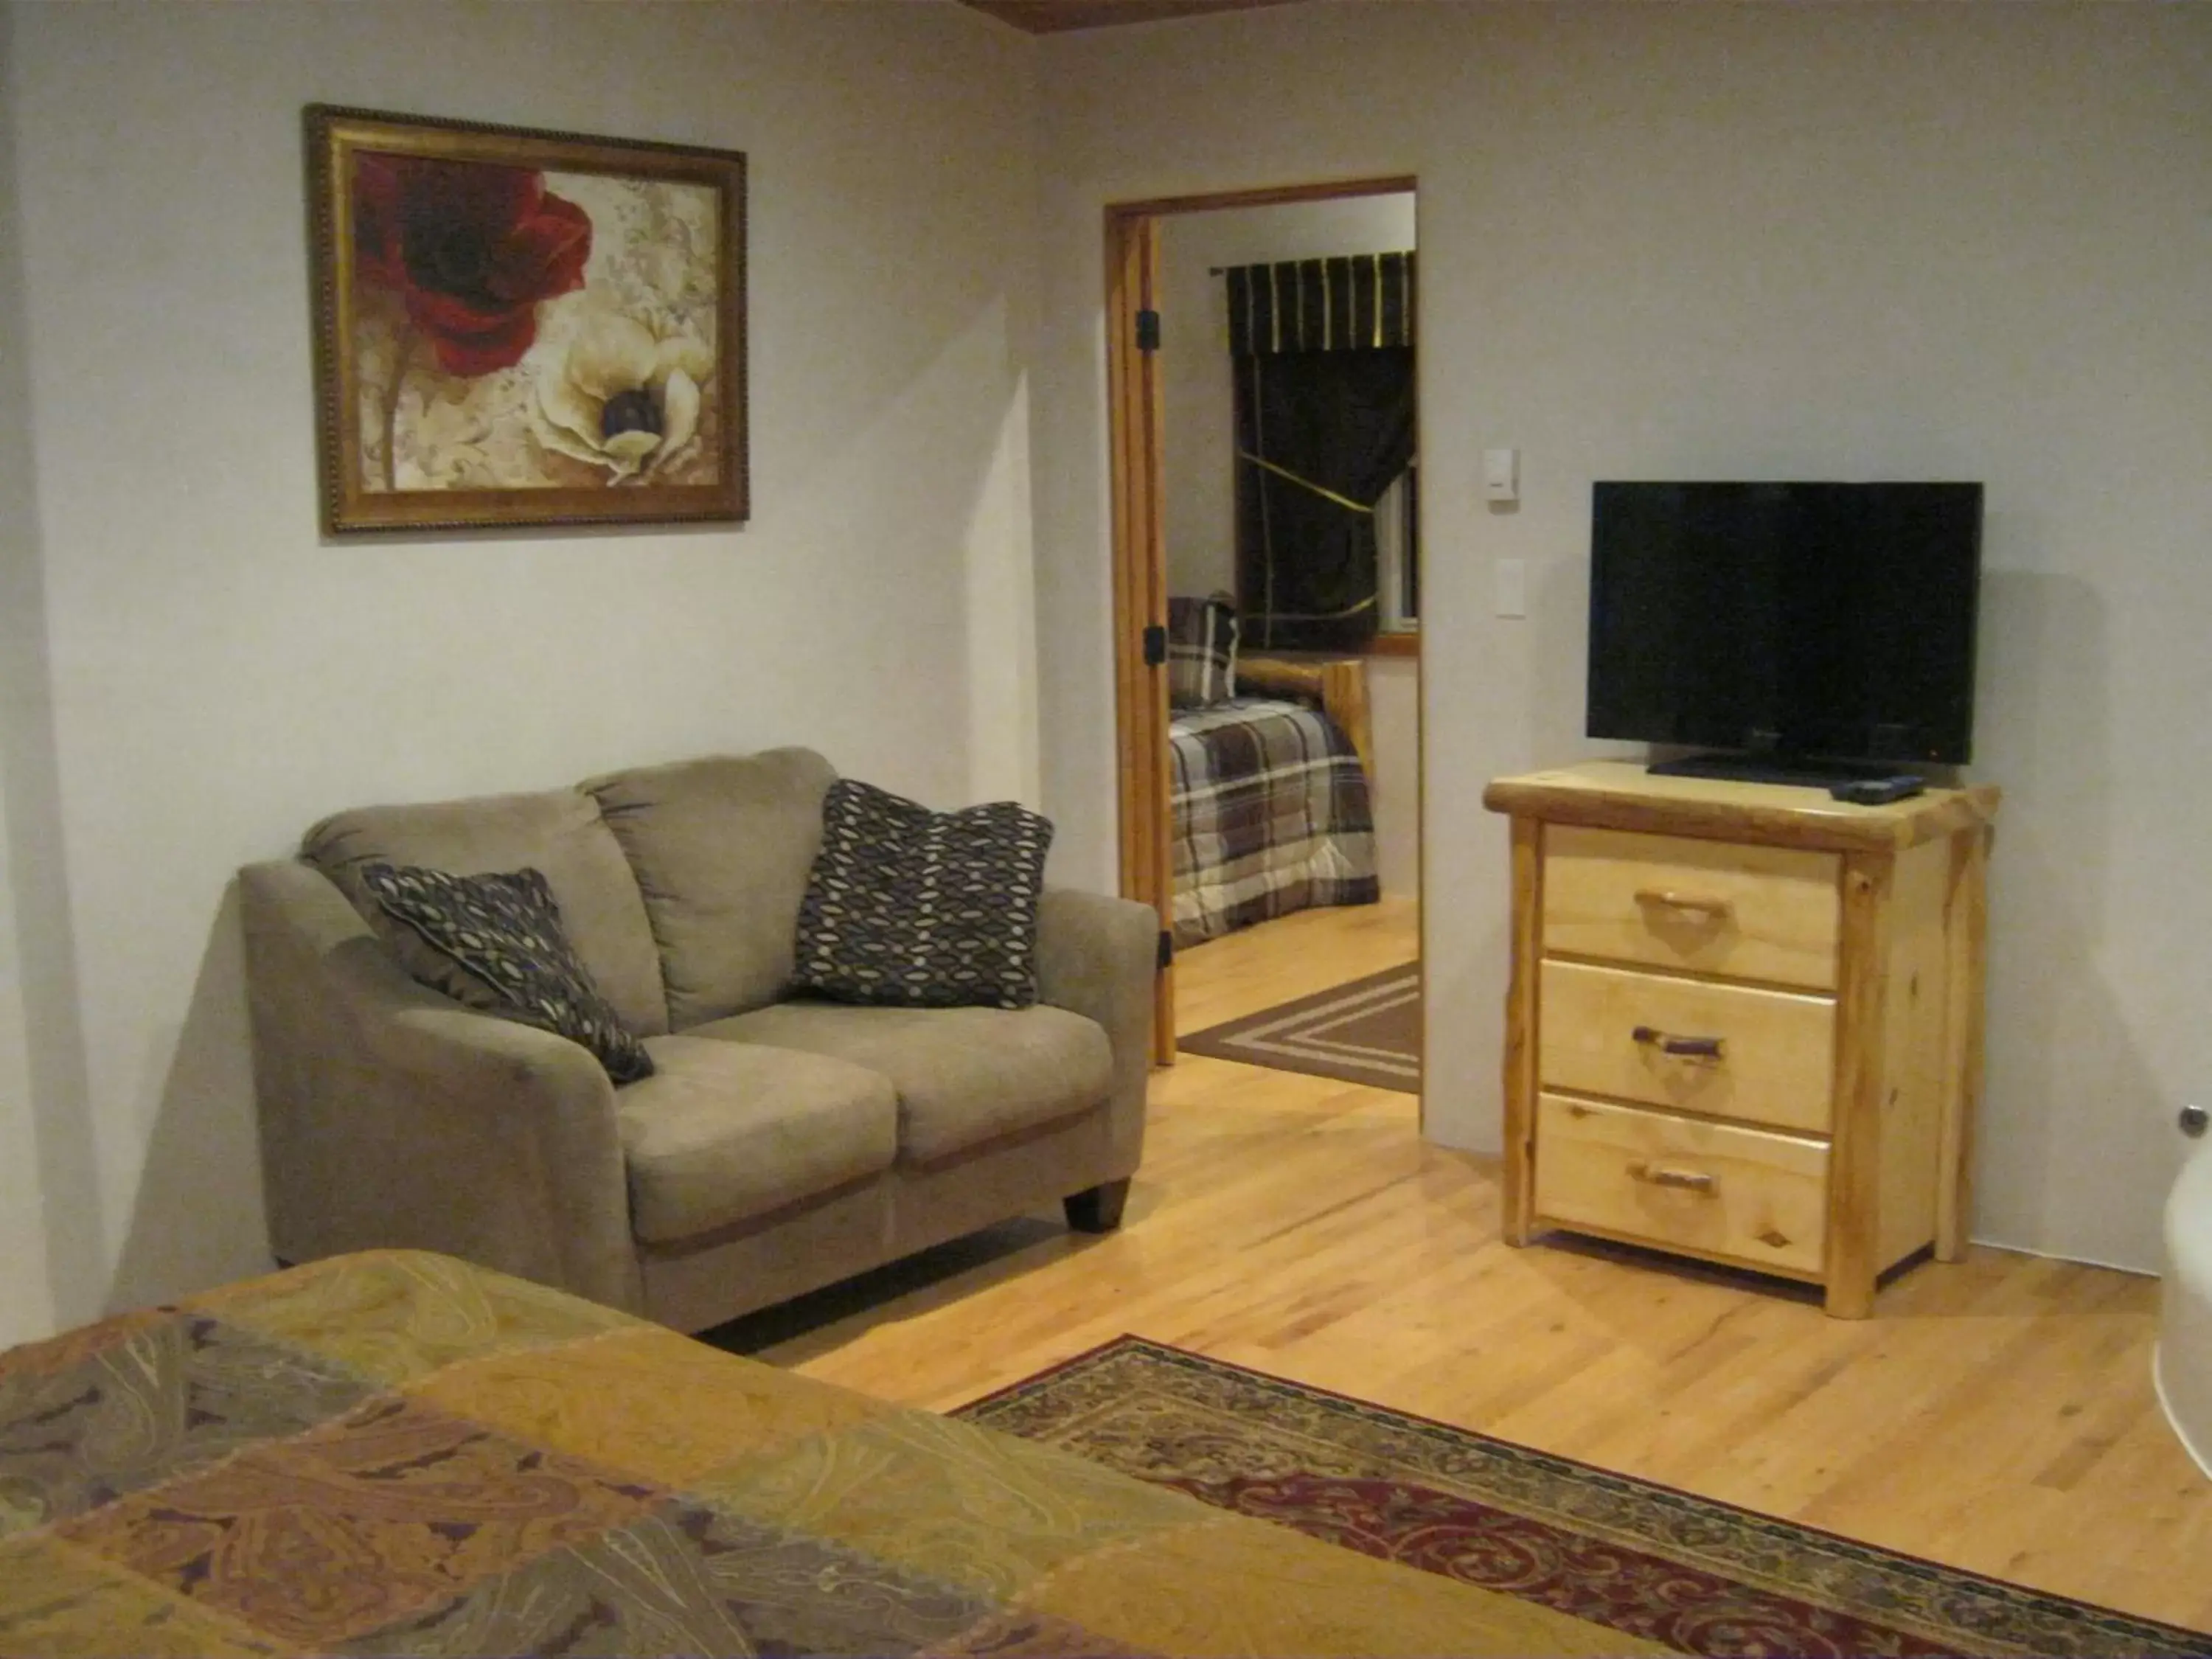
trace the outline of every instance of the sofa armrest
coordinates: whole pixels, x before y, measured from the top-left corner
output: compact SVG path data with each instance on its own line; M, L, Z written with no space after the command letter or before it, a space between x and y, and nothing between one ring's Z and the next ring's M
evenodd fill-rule
M1152 1054L1152 1033L1159 919L1153 908L1133 901L1069 889L1048 888L1041 896L1037 957L1041 1001L1091 1018L1107 1031L1114 1056L1109 1120L1118 1176L1134 1171L1140 1156Z
M635 1312L643 1309L611 1085L596 1059L580 1045L549 1032L470 1010L410 979L337 888L307 864L283 860L246 867L240 883L258 1109L271 1245L277 1258L294 1262L362 1248L405 1247L441 1251Z

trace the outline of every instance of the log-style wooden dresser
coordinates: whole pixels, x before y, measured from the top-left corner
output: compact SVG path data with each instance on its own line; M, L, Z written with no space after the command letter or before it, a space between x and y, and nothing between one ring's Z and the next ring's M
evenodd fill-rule
M2000 791L1982 784L1877 805L1844 805L1820 788L1652 775L1636 763L1605 761L1492 781L1484 802L1512 819L1513 930L1504 1069L1505 1237L1517 1246L1547 1228L1571 1230L1820 1285L1830 1315L1862 1318L1871 1312L1878 1276L1925 1249L1952 1261L1966 1251L1973 1115L1980 1091L1986 857Z

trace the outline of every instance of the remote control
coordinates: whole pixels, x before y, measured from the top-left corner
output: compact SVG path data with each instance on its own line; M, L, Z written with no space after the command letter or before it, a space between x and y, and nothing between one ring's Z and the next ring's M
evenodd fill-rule
M1829 792L1833 799L1854 804L1870 805L1884 804L1917 795L1925 790L1924 780L1911 775L1898 775L1893 776L1846 781L1832 785Z

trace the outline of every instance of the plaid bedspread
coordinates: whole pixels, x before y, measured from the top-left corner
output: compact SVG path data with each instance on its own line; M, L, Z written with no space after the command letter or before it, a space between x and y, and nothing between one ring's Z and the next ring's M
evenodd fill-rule
M1380 896L1368 781L1346 737L1319 711L1303 704L1270 700L1238 699L1203 709L1178 711L1172 723L1173 934L1178 947L1216 937L1255 922L1315 906L1371 902Z
M394 1251L337 1257L0 1353L0 1655L76 1659L101 1656L802 1656L1403 1655L1614 1653L1638 1646L1613 1630L1217 1508L1054 1449L792 1375L580 1300L439 1255Z

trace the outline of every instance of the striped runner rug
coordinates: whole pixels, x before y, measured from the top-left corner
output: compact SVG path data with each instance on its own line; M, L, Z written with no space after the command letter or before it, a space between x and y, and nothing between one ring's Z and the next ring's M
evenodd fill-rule
M1415 961L1180 1038L1177 1048L1184 1053L1237 1061L1414 1094L1421 1092L1420 965Z

